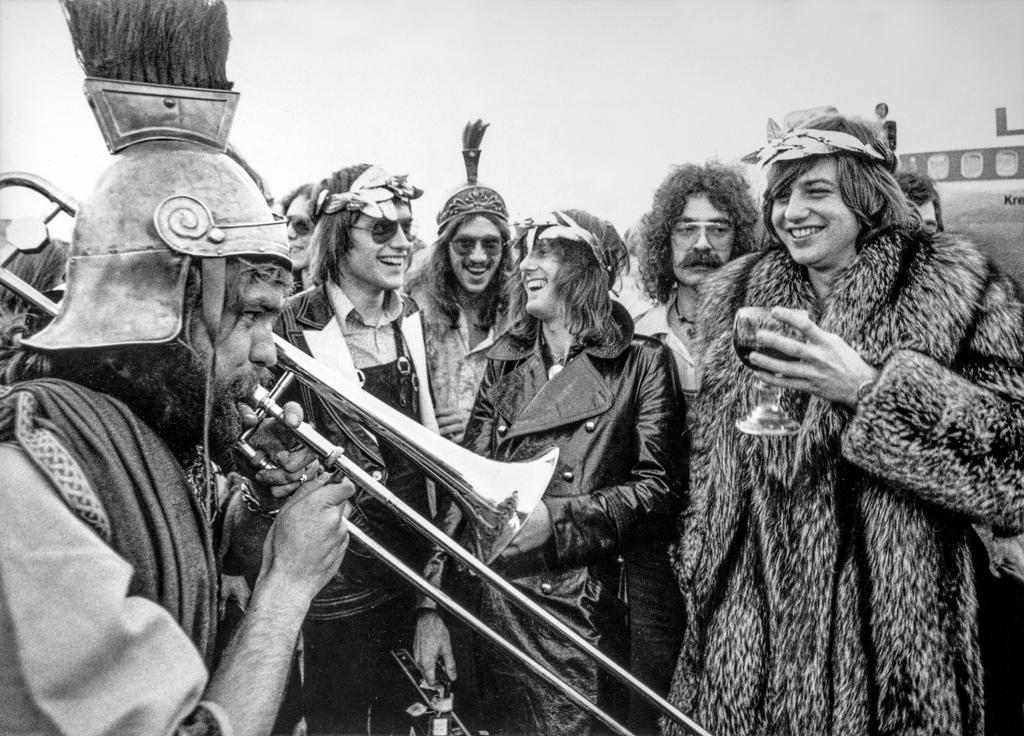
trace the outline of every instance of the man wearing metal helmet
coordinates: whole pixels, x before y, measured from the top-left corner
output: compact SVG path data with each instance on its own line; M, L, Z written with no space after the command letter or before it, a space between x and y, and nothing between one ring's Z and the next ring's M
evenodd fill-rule
M486 351L493 343L504 303L503 291L510 269L508 210L500 193L477 180L481 141L487 125L478 120L467 124L462 145L468 180L450 194L437 216L439 233L427 264L415 278L409 277L405 288L421 310L426 340L427 362L440 433L455 442L461 442L476 392L486 364Z
M429 392L422 325L414 305L400 294L410 253L412 232L411 201L423 193L401 176L392 175L377 166L363 164L339 170L313 187L315 286L290 299L280 326L286 339L360 384L362 388L401 413L437 431ZM304 627L305 673L303 699L308 724L313 732L366 732L385 732L405 726L408 684L389 652L410 645L416 600L411 587L369 552L359 549L316 597ZM405 456L377 439L310 392L300 396L308 415L323 433L424 517L431 514L425 474ZM368 495L359 496L352 520L414 568L425 563L427 545L423 537L401 522L385 505Z
M274 219L254 181L224 152L237 95L215 70L181 64L180 43L205 60L216 59L228 34L222 2L197 1L141 6L116 2L64 3L79 55L89 75L85 89L115 160L78 210L71 247L66 296L55 319L11 357L0 403L0 502L5 510L0 562L0 732L80 734L262 734L272 726L301 622L313 595L335 571L347 545L342 506L352 487L332 482L304 452L281 455L283 467L266 480L293 492L271 531L246 620L218 667L211 661L217 622L217 574L212 517L218 507L211 458L220 456L241 432L242 414L238 406L276 359L272 327L292 283L283 222ZM127 56L132 69L175 71L182 87L117 72ZM152 35L171 25L185 31L165 45L153 43ZM136 61L152 49L173 57ZM301 420L300 407L292 406L289 422Z
M679 505L678 445L683 423L677 378L668 349L653 339L633 336L632 319L608 294L628 256L620 237L599 239L592 232L602 221L579 210L568 210L527 226L515 245L522 253L517 279L509 282L508 328L492 349L463 443L478 454L500 461L524 460L553 445L561 450L557 470L540 503L500 558L505 577L613 658L625 656L628 639L623 605L619 597L621 556L652 532L652 520L669 525ZM589 734L592 716L488 644L480 642L478 666L483 713L496 721L489 724L495 733ZM599 677L598 665L505 600L502 593L486 587L481 592L481 619L616 719L624 719L621 693ZM427 613L434 621L422 656L444 651L445 630L439 616Z

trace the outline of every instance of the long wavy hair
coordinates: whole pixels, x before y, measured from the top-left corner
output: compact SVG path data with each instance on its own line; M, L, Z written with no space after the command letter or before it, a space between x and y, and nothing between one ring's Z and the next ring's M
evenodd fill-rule
M609 275L596 260L585 244L559 238L551 241L551 248L562 264L552 282L553 291L563 304L566 326L576 343L586 348L600 347L614 343L621 338L621 329L612 318L612 301L609 294ZM522 350L535 344L541 322L526 312L526 290L520 278L511 278L506 287L508 306L508 326L505 334ZM526 233L517 239L514 247L522 253Z
M487 330L499 322L499 317L504 313L507 303L505 288L512 275L512 263L510 241L510 229L506 221L494 215L483 213L468 213L453 220L443 229L433 247L429 268L424 270L423 276L408 285L411 290L428 279L428 287L437 309L454 329L459 323L459 301L460 286L452 267L450 256L450 245L460 228L469 221L478 216L484 217L498 228L503 243L498 268L483 293L484 308L479 314L478 329Z
M342 168L313 186L310 198L310 216L314 226L310 247L315 249L315 262L313 266L314 284L339 283L341 279L341 263L352 246L349 234L349 227L358 219L359 213L344 210L331 214L321 214L317 212L316 203L321 192L326 190L328 195L348 192L359 176L372 166L364 163Z
M728 215L733 220L734 236L730 259L752 252L757 248L756 226L758 214L750 188L739 169L714 161L702 165L691 163L675 167L656 190L651 209L643 218L639 259L639 271L642 285L648 297L658 303L667 302L677 283L673 268L671 235L673 227L682 215L688 198L703 193L713 206Z
M920 227L920 220L913 212L894 175L897 161L885 142L877 137L874 127L867 122L837 114L830 114L811 119L803 126L809 129L844 132L855 137L883 155L882 161L851 152L841 152L831 155L836 161L838 187L842 200L853 213L861 226L856 243L858 253L865 243L884 233L896 231L912 233ZM767 243L770 247L785 248L771 222L773 203L778 199L787 196L795 181L814 167L820 161L821 156L810 156L805 158L775 162L768 169L762 209Z

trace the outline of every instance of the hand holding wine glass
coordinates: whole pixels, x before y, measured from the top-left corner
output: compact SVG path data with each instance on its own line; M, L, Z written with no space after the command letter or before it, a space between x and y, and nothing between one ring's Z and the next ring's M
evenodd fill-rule
M761 340L762 334L767 330L783 333L790 329L787 324L775 318L770 309L759 307L744 307L737 310L733 327L733 344L738 356L743 363L760 374L760 367L751 360L751 353L769 351L773 360L784 362L795 360L789 353L765 345ZM736 427L745 433L764 436L781 436L795 434L800 425L781 407L781 390L769 384L759 375L756 385L757 393L755 405L747 416L737 420ZM798 338L798 334L790 331L790 335Z
M777 387L810 393L830 401L852 407L857 406L859 390L877 380L879 370L866 362L859 353L839 336L822 329L812 321L806 311L774 307L770 313L772 318L785 326L790 333L769 329L762 329L756 333L754 351L747 364L758 371L763 381Z

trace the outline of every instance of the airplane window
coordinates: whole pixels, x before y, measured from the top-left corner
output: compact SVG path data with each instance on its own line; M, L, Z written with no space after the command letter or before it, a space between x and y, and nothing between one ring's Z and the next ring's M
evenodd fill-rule
M1000 151L996 153L995 166L997 176L1010 177L1017 175L1019 165L1017 152L1013 151Z
M961 160L961 173L964 178L976 178L980 177L983 171L983 158L981 153L977 152L969 152L962 155Z
M949 157L945 154L935 154L928 157L927 166L927 172L929 177L936 180L946 179L949 174Z
M905 160L905 170L911 173L916 173L918 170L918 162L916 156L908 156Z

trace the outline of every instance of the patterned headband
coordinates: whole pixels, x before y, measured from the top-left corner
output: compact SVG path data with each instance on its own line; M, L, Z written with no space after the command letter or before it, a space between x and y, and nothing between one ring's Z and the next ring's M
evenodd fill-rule
M763 168L775 161L790 160L804 158L809 156L832 155L843 152L856 154L885 163L886 159L882 152L870 144L866 144L854 136L840 131L809 129L796 129L784 134L774 121L769 120L768 131L768 145L744 157L742 161L746 163L759 163Z
M615 267L605 255L604 250L594 234L579 225L564 212L559 211L540 219L529 218L513 223L517 231L525 231L524 242L528 252L532 251L537 241L547 241L560 239L587 245L602 269L608 275L610 282L615 280Z
M321 190L317 197L315 210L318 216L336 213L342 211L359 212L375 218L396 221L398 216L394 200L407 203L421 196L422 190L408 183L408 175L391 175L378 166L372 166L359 176L347 192L332 194L326 189Z

